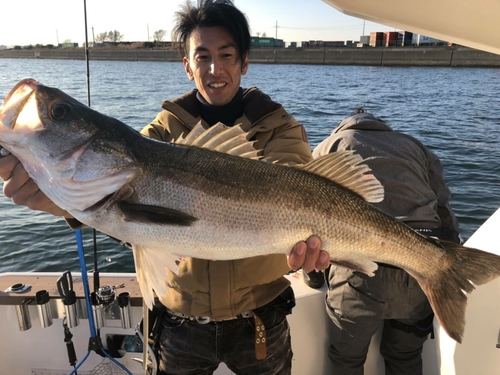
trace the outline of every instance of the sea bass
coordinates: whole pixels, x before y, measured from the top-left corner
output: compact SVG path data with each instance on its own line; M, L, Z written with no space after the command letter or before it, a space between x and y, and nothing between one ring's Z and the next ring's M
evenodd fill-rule
M162 143L145 137L122 122L94 111L57 89L44 86L30 78L17 84L7 96L0 111L0 145L16 156L43 192L58 205L83 223L132 245L137 275L145 301L151 308L155 292L161 301L165 294L165 266L176 272L178 257L193 257L212 260L227 260L274 253L288 254L294 244L314 234L322 239L323 249L329 253L332 262L373 276L379 262L403 268L419 282L442 326L453 339L461 341L465 323L466 293L500 275L500 256L423 236L369 204L383 199L383 188L358 156L348 152L333 153L302 166L290 167L257 160L260 156L239 126L227 128L220 124L205 131L200 125L193 129L181 144Z

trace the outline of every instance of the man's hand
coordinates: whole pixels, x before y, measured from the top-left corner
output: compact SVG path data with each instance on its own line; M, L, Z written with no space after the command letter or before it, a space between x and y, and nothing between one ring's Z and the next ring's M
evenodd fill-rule
M321 249L322 244L320 238L313 235L305 241L298 242L293 248L289 256L287 257L288 265L292 270L296 270L301 267L306 272L310 272L315 269L318 270L325 270L330 264L329 254Z
M67 212L56 205L44 194L30 177L19 160L13 155L8 155L0 159L0 177L4 182L3 191L5 196L9 198L16 204L26 206L33 210L38 210L47 212L56 216L63 216L67 218L73 217Z

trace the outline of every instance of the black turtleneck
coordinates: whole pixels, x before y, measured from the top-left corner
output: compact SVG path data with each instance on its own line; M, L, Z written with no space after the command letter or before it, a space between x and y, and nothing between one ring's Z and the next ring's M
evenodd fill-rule
M208 103L198 91L196 96L201 105L201 117L207 122L209 126L212 126L218 122L221 122L227 126L233 126L235 122L243 113L243 90L241 86L237 93L230 103L222 106L215 106Z

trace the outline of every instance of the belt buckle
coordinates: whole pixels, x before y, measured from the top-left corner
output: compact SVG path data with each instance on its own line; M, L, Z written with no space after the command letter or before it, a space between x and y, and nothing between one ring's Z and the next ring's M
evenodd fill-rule
M207 316L196 316L195 319L197 323L202 324L207 324L212 321L212 318Z

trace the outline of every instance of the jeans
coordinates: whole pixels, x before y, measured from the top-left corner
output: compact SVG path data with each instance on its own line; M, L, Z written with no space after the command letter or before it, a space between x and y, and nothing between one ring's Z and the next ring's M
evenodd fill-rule
M163 318L163 325L160 338L160 375L212 375L222 361L230 370L239 375L290 375L292 358L290 331L286 318L287 312L272 302L255 310L256 315L262 320L266 328L267 340L267 358L257 361L255 351L255 327L253 318L240 318L232 320L201 324L195 320L185 319L166 313Z

